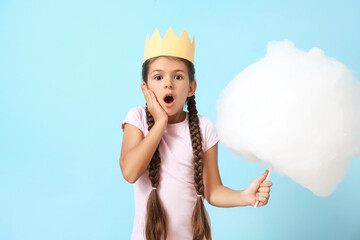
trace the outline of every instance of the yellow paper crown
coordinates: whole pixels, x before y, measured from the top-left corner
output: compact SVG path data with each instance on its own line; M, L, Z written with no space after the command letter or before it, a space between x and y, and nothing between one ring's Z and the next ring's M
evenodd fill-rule
M157 28L156 28L150 40L149 39L149 33L147 36L145 46L144 57L143 62L151 58L159 56L171 56L178 57L186 59L190 61L194 64L195 39L195 36L193 36L192 44L189 37L185 29L183 31L179 39L170 27L162 40L161 37Z

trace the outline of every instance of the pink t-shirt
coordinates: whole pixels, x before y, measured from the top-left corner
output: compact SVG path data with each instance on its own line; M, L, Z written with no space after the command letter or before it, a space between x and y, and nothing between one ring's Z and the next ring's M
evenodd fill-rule
M173 240L192 239L192 233L191 218L194 206L197 199L197 194L194 187L193 152L189 130L188 113L186 113L186 119L182 122L174 124L168 124L161 140L159 150L161 159L160 178L157 192L165 210L167 218L167 240ZM148 170L146 170L138 180L134 184L135 215L131 240L145 240L144 232L146 209L147 200L151 190L151 183L148 176ZM219 141L215 128L211 121L207 117L198 114L202 140L203 151L205 152L213 146ZM123 131L126 122L138 128L143 132L144 136L148 135L145 107L139 106L130 110L121 125Z

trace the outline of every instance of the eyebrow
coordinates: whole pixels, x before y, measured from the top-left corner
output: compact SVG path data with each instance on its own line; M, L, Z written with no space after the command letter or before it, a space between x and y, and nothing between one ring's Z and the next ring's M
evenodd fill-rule
M164 72L164 71L160 69L156 69L151 72L151 73L158 72ZM174 72L181 72L185 73L185 71L180 69L176 69L176 70L171 71Z

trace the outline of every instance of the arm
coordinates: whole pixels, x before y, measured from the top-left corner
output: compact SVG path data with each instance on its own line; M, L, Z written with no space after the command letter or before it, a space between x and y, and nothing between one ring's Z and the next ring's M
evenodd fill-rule
M271 182L269 181L262 183L266 177L266 172L260 177L255 179L245 190L239 190L239 191L231 189L222 185L218 167L218 144L216 144L204 153L203 161L204 163L203 171L204 191L205 197L210 204L214 206L221 207L232 207L254 205L257 200L261 201L260 202L259 206L266 205L269 197Z
M144 138L143 134L140 129L130 124L125 125L123 138L120 159L120 166L124 179L130 183L134 183L143 173L146 169L149 164L156 149L167 126L167 122L161 121L157 121L149 132L145 138Z
M218 143L217 143L204 153L203 161L204 165L203 170L204 191L205 197L210 204L214 206L221 207L228 207L245 206L249 205L249 201L241 190L237 191L229 188L222 185L218 167L218 158L217 160L218 152Z
M155 121L153 126L145 138L140 130L134 126L127 124L125 125L120 160L120 166L124 179L129 182L132 183L136 182L146 169L149 164L167 126L168 121L168 117L165 111L161 107L152 91L144 84L140 85L148 106L148 108Z

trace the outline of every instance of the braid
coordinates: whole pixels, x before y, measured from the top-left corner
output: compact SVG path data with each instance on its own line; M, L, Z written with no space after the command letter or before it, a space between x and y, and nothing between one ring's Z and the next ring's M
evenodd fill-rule
M164 236L164 240L166 240L167 231L166 230L166 217L165 212L162 206L160 201L156 190L152 189L148 199L147 207L146 222L146 227L145 231L147 240L159 240L162 234ZM159 145L158 145L149 165L149 177L153 188L157 188L159 184L160 175L159 171L160 169L161 161L159 151ZM148 128L149 132L153 126L155 122L153 117L146 106L146 114L147 120Z
M157 146L156 150L149 165L149 177L153 188L154 187L158 187L159 183L159 180L160 176L159 172L161 161L159 151L159 146ZM148 112L148 108L146 108L146 112L148 128L148 131L150 131L153 126L155 122L153 117L149 111Z
M192 145L193 149L194 162L194 184L196 191L198 195L203 195L204 191L203 176L203 155L201 133L200 131L198 113L196 108L195 95L187 98L188 109L189 115L189 127L191 138ZM193 240L203 240L205 236L207 240L211 240L211 232L209 224L205 214L205 210L202 198L198 197L195 205L191 221L193 229Z
M203 155L201 137L200 129L199 124L199 120L197 114L197 110L195 106L195 99L194 95L193 97L189 98L188 102L189 120L189 126L192 144L194 161L193 160L194 166L194 184L198 195L203 195L204 190L203 183L203 161L202 157Z

